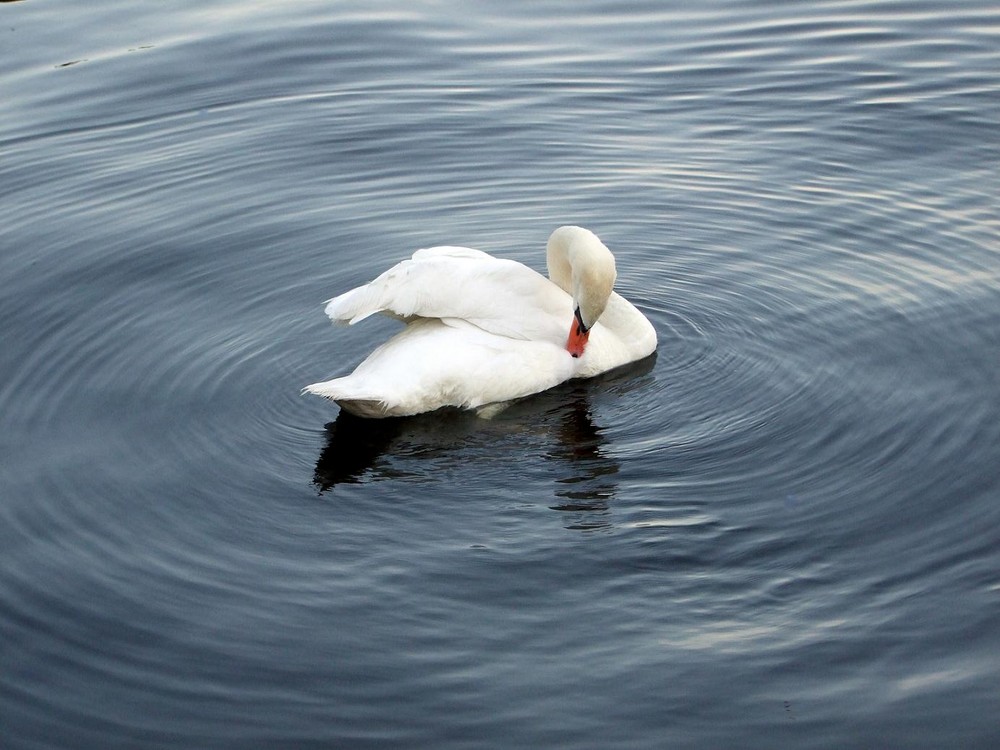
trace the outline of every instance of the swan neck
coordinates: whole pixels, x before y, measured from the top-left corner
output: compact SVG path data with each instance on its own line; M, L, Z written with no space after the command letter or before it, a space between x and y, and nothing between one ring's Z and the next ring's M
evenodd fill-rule
M613 288L616 276L614 257L598 237L588 230L573 226L563 226L554 231L550 237L547 246L547 265L550 280L572 296L574 309L580 311L582 322L587 329L593 326L603 311Z

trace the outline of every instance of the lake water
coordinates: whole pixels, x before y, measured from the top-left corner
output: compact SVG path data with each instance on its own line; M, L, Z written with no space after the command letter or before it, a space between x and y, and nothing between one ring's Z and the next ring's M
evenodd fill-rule
M887 748L1000 747L1000 8L992 1L604 2L177 2L26 0L0 6L0 743L3 748ZM489 421L455 413L373 424L340 416L336 405L298 394L303 385L347 372L397 325L387 319L336 329L323 317L322 301L372 277L421 246L462 243L544 268L544 241L558 224L589 226L617 253L620 290L655 323L660 345L654 358L595 381L571 383L516 405Z

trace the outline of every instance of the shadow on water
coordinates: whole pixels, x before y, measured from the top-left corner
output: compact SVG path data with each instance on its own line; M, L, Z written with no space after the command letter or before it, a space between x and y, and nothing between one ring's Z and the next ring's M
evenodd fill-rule
M555 427L552 445L545 457L569 469L565 474L556 479L557 487L555 491L558 501L550 507L554 510L578 514L578 520L570 524L570 528L589 529L604 527L610 524L606 518L617 487L615 476L619 473L620 465L609 453L607 440L603 431L594 421L586 386L581 384L575 387L568 407Z
M510 405L492 419L483 419L469 412L448 409L421 416L373 420L356 417L343 411L325 429L325 443L315 466L313 483L322 494L342 484L359 484L396 478L433 477L440 471L450 472L471 466L481 467L502 458L506 463L521 467L518 472L542 472L553 477L556 501L550 508L579 515L569 528L591 529L608 525L605 517L617 489L616 476L620 469L604 429L594 419L592 400L604 394L621 394L640 384L655 364L655 356L588 381L574 381Z

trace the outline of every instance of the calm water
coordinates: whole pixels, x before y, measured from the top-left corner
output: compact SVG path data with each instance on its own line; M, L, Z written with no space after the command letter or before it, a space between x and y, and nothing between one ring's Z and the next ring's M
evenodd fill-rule
M652 2L633 5L481 2L174 2L26 0L0 6L0 744L5 748L571 747L576 748L984 748L1000 746L1000 14L994 2ZM327 324L321 303L427 244L468 244L542 268L546 236L564 222L593 228L618 255L620 290L648 314L660 336L658 355L621 374L554 389L486 422L454 413L375 425L339 416L335 405L298 395L303 385L346 372L396 326L386 319L340 330Z

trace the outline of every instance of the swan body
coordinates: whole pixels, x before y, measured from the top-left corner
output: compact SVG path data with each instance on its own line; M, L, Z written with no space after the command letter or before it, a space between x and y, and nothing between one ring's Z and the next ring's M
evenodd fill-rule
M368 283L327 301L325 312L333 321L354 324L378 312L404 320L405 328L373 351L350 375L306 386L304 391L336 401L344 410L362 417L408 416L448 406L479 410L546 390L572 378L591 377L650 355L656 348L656 334L651 324L633 305L612 290L616 275L613 255L591 231L567 225L554 231L547 244L548 279L523 264L468 248L447 246L421 249Z

